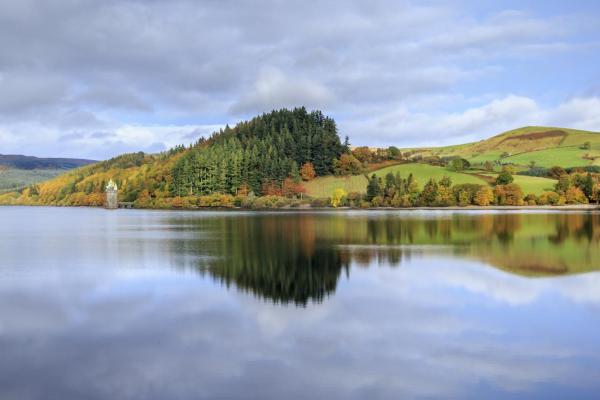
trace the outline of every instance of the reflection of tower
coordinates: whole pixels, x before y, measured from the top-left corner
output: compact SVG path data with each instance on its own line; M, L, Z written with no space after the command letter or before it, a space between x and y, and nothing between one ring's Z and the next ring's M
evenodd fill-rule
M117 209L118 207L118 188L115 182L111 179L108 183L105 189L106 195L106 208L109 209Z

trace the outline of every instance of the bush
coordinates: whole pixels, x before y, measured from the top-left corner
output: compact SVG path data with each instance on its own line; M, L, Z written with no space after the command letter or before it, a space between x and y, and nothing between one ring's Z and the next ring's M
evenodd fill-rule
M366 209L371 207L371 203L370 202L366 200L362 200L360 203L360 208Z
M230 208L234 207L234 196L227 194L214 193L212 194L199 197L198 202L198 206L203 207L223 207Z
M531 193L526 195L524 200L526 205L537 205L538 199L536 195Z
M271 195L269 196L264 196L256 198L252 204L252 208L257 209L267 209L282 208L290 204L291 200L284 197Z
M311 201L311 207L318 208L328 207L330 203L330 199L328 198L316 198Z
M381 207L383 204L384 206L384 200L382 196L375 196L371 201L371 205L374 207Z
M350 206L354 206L356 207L360 206L360 203L363 198L363 194L356 192L350 192L346 197L347 201Z
M546 191L548 192L544 192L538 196L537 203L539 205L558 205L560 201L560 197L558 193L550 191Z

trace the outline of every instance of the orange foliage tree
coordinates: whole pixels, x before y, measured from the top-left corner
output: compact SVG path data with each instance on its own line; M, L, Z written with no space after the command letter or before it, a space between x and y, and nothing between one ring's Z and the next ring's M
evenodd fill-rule
M303 164L300 170L300 174L301 178L305 181L309 181L315 178L316 174L312 163L308 162L308 163Z

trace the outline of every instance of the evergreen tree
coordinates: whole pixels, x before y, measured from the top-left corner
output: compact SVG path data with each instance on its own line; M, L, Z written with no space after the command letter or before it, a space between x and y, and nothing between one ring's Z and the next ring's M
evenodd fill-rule
M366 200L370 201L374 198L381 195L382 192L381 181L374 173L368 181L367 190Z

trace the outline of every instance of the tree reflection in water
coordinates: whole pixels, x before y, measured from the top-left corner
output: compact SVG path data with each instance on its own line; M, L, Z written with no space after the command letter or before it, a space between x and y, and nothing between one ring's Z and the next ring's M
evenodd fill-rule
M335 291L342 272L350 276L350 266L363 267L374 265L397 266L414 256L425 257L441 252L456 257L474 259L505 271L527 277L551 276L586 272L600 269L600 265L595 262L600 254L600 213L552 213L538 214L516 213L457 213L422 215L359 212L347 214L341 213L230 214L206 218L189 217L188 228L200 237L190 240L180 251L200 255L195 262L195 268L228 286L234 285L239 289L275 303L305 306L310 302L321 302Z

